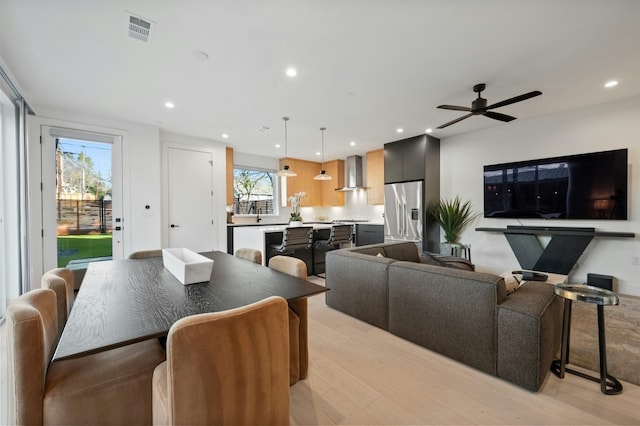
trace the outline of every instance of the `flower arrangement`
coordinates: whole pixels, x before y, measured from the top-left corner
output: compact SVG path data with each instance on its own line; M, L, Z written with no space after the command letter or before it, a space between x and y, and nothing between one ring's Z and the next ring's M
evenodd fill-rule
M292 211L290 217L290 221L302 221L302 218L300 214L300 205L301 199L307 196L306 192L299 192L288 198L288 200L292 207Z

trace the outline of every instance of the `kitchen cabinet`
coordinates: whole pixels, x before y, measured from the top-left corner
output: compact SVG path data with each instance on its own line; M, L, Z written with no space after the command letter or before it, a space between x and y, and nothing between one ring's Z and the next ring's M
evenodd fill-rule
M298 176L290 177L281 177L281 190L286 194L284 206L289 206L287 199L296 193L301 192L306 192L308 196L301 200L302 207L311 206L345 206L344 193L335 190L336 187L342 187L344 184L344 160L334 160L325 162L325 171L334 179L326 181L321 181L312 179L320 172L322 165L320 162L315 162L291 158L286 158L286 164L290 165L290 169L296 172ZM280 159L279 166L281 170L285 163L285 159Z
M360 246L372 244L383 243L384 241L384 225L380 224L362 224L358 223L356 226L356 246Z
M377 150L366 152L366 174L367 196L367 204L372 205L380 205L384 204L384 149L379 149Z
M226 204L227 206L235 204L234 203L233 183L234 155L233 148L226 147Z
M335 188L340 188L344 186L344 172L345 168L344 164L344 160L334 160L323 163L327 174L332 177L332 180L320 181L321 193L321 206L345 206L345 193L340 191L336 191ZM316 174L320 171L319 167Z
M419 180L424 179L425 171L425 157L427 141L427 134L389 143L384 145L384 183L392 183Z
M320 171L320 163L291 158L280 159L280 170L286 162L291 170L297 173L297 176L291 177L281 177L281 189L286 195L283 206L289 206L288 198L299 192L304 192L308 195L301 200L301 206L317 206L321 204L321 195L319 181L313 180L313 177Z

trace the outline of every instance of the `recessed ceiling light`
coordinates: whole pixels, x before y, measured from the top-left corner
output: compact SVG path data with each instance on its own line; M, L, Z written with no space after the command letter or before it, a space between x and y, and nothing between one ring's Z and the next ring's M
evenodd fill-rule
M175 107L173 106L175 106L173 102L169 101L165 102L165 107L170 109Z
M229 138L229 135L227 133L223 133L221 136L226 139L227 138Z
M401 133L403 132L403 128L397 128L396 131L397 133Z
M275 144L275 148L279 148L282 146L279 144Z
M315 152L315 155L320 156L321 154L321 152Z
M433 129L431 128L427 128L425 132L428 133L432 133L433 131Z
M350 144L350 146L355 146L356 144L356 142L355 141L351 141Z
M618 81L614 80L612 80L605 83L604 87L607 88L611 88L616 86L617 84L618 86Z
M297 74L297 70L295 68L291 67L290 67L286 69L286 75L290 77L295 77Z

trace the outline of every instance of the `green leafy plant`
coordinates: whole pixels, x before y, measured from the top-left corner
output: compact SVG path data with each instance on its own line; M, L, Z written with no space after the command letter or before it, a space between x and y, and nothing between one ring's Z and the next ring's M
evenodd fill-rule
M453 243L457 241L459 233L475 219L480 214L472 211L471 205L471 201L462 202L458 196L453 199L442 199L437 202L430 205L428 209L428 213L441 227L445 234L445 240L449 243Z

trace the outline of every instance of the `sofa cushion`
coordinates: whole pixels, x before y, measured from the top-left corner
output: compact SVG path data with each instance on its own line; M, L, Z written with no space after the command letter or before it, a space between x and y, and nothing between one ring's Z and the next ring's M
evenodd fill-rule
M392 244L385 245L384 250L386 257L388 257L401 261L419 262L420 260L419 252L416 244L412 242L401 242L396 244L390 243Z
M353 251L353 252L367 255L375 256L380 255L384 257L386 257L385 250L381 247L368 247L366 248L358 249Z

